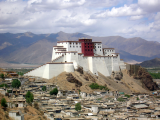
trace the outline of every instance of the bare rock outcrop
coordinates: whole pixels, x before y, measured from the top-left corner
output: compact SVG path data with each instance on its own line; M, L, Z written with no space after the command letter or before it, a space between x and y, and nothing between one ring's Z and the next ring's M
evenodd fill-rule
M123 74L120 70L120 72L114 72L113 70L111 77L112 79L121 80L123 76Z

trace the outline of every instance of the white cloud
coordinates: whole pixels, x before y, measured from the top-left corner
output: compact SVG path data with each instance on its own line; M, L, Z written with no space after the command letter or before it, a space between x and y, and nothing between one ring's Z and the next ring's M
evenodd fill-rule
M156 12L160 11L160 0L138 0L138 5L143 9L148 12Z
M131 15L130 20L138 20L144 17L142 16L144 15L138 15L134 16L132 16Z
M160 1L150 0L147 4L146 0L140 0L136 3L132 0L100 0L102 1L96 0L37 0L30 0L26 1L20 0L8 0L6 1L0 1L0 17L1 15L0 24L0 32L13 32L13 33L29 31L35 33L55 33L61 31L72 33L77 32L85 33L90 35L97 36L105 36L120 35L124 37L141 37L150 40L160 40L159 30L160 26L160 11L158 6Z
M99 13L96 15L94 16L97 17L112 17L127 16L139 16L147 13L144 12L144 11L135 4L130 5L128 6L129 5L125 5L122 7L116 8L114 7L110 10L106 10L105 12Z

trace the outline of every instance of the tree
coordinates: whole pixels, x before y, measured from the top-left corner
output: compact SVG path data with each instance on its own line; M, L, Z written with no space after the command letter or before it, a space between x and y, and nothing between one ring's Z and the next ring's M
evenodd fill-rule
M12 82L12 87L15 88L19 88L21 86L21 82L17 79L14 79Z
M81 103L77 103L75 106L75 109L76 111L81 110Z
M0 74L0 76L3 80L4 78L4 74L2 74L4 73Z
M34 96L30 91L28 91L25 97L26 98L26 102L29 104L31 104L33 102Z
M2 98L1 102L1 106L2 106L6 108L7 107L7 103L5 98Z
M42 89L44 91L46 91L46 86L43 86Z
M54 95L52 94L57 95L58 94L58 90L59 89L55 88L51 91L50 90L50 95Z

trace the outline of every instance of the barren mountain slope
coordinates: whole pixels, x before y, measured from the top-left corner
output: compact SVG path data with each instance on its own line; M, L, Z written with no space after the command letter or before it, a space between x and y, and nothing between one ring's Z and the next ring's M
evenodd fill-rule
M149 92L149 91L143 88L141 83L140 80L133 79L133 77L131 77L127 74L126 70L124 70L122 71L123 75L123 79L121 81L125 83L127 87L128 85L129 89L133 92L134 92L138 93L136 92L145 93Z
M88 86L92 83L95 82L99 84L100 85L106 85L111 91L115 91L118 90L120 92L124 92L128 94L133 93L146 93L150 91L146 90L140 85L136 82L136 80L131 77L124 71L123 70L123 75L124 75L122 80L120 81L116 81L99 73L99 76L97 77L94 75L88 72L84 72L84 74L80 74L80 73L76 71L72 73L71 73L74 78L78 80L78 81L82 83L82 86L78 87L77 87L75 83L68 82L67 79L67 74L69 73L64 72L59 75L58 76L46 81L50 83L54 83L54 84L58 85L61 90L73 90L73 89L78 91L79 89L83 92L91 93L94 91ZM102 90L97 90L100 91Z
M27 48L22 48L24 49L17 50L11 54L8 58L8 61L23 63L34 63L38 64L42 63L49 62L51 61L52 51L52 49L55 44L56 43L51 42L47 40L41 40L32 45ZM49 57L50 55L50 59Z

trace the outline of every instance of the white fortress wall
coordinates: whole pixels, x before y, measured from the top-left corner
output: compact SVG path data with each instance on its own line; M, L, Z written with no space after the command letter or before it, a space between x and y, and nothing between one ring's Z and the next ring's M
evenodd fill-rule
M71 53L71 62L73 62L74 69L77 69L78 67L78 62L79 64L78 59L78 53L77 52L75 53Z
M104 57L94 57L94 62L98 72L99 72L105 76L109 76L109 72L106 64L105 59Z
M27 76L34 76L38 77L47 78L48 77L47 73L44 72L47 71L48 67L48 65L46 64L44 65L39 67L25 74Z
M67 53L66 54L66 60L64 61L71 62L71 53L69 52Z
M53 61L56 62L64 62L64 58L65 60L64 55L59 56L56 60Z
M84 55L83 54L79 54L78 57L78 65L82 67L83 67L83 66L84 58L83 60L84 56L83 58Z
M103 43L94 43L94 47L95 46L94 50L93 50L95 54L102 55L103 55L102 44Z
M84 72L85 71L88 71L89 69L88 61L88 57L84 57L84 55L80 61L79 59L79 63L81 67L83 67Z
M93 74L98 76L98 74L97 69L95 64L96 64L94 61L94 57L88 57L88 61L89 69Z
M61 56L62 56L63 53L59 52L55 52L55 59Z
M74 72L74 67L72 63L67 63L65 64L64 65L64 71L69 72Z
M112 62L111 55L110 57L106 57L104 58L105 60L106 66L108 70L108 76L110 76L112 72Z
M104 48L103 51L104 51L104 55L107 56L113 54L111 53L115 53L115 49Z
M49 72L49 77L46 79L50 79L54 77L59 75L60 73L64 72L64 64L59 64L61 63L57 64L59 63L49 63L48 66L49 64L49 69L47 70L49 70L48 74Z
M113 64L113 71L120 71L119 67L120 68L117 58L118 57L112 57L113 61L112 66Z
M79 42L68 42L68 49L66 50L71 51L78 51L76 52L81 53L81 43ZM70 45L70 43L71 43L71 44Z
M55 53L54 46L52 52L52 57L51 61L55 59Z

